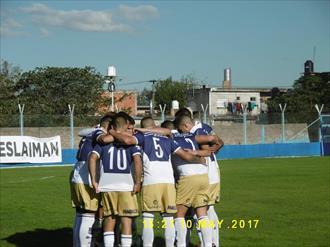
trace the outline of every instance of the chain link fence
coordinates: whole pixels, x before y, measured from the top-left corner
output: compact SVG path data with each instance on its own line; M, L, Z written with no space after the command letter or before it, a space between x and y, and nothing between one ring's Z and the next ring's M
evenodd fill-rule
M208 116L206 122L212 126L214 130L224 141L226 145L235 144L256 144L263 143L302 142L315 142L319 141L319 129L320 125L318 113L313 113L299 112L291 113L289 112L284 114L284 119L282 113L265 113L255 116L247 115L245 119L243 115ZM55 115L41 114L37 115L23 114L18 114L14 115L0 115L0 136L5 136L20 135L23 129L23 135L38 137L49 137L57 135L61 135L62 145L63 148L77 147L79 142L78 132L83 129L95 126L99 121L102 116L73 115L73 125L71 128L70 114L64 115ZM157 123L159 124L164 117L160 115L155 117ZM165 119L173 120L172 116L165 116ZM23 126L19 126L21 117L23 118ZM199 121L203 121L203 114L201 112ZM139 124L139 119L136 123Z

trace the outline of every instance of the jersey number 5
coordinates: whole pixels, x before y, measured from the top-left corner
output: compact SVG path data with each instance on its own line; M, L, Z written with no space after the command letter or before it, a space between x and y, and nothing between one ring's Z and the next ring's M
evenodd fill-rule
M156 153L155 151L155 153L157 157L158 158L162 158L164 153L159 143L160 139L159 141L159 138L153 137L153 141Z

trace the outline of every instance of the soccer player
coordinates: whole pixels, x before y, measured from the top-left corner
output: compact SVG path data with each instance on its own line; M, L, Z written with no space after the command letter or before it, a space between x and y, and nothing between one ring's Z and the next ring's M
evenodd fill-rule
M79 147L76 158L77 158L77 161L72 172L70 176L70 182L71 194L72 206L76 208L76 213L74 225L73 230L73 246L78 247L82 246L84 247L91 246L92 236L92 227L97 225L100 229L102 220L98 218L96 212L98 211L99 201L99 197L91 187L90 177L89 177L87 161L89 153L93 150L92 144L92 140L91 135L82 138L80 142Z
M190 164L182 160L178 157L174 156L172 162L179 177L177 184L177 199L176 201L178 210L175 221L177 232L177 246L186 246L186 225L184 217L190 207L194 208L198 219L198 224L200 227L204 246L212 246L212 226L207 214L207 208L210 198L208 192L209 186L208 171L208 167L201 164ZM195 139L198 137L188 132L193 126L191 117L183 115L176 119L176 125L183 134L176 134L173 139L183 148L192 150L200 155L207 156L211 154L211 150L199 150L199 146ZM189 122L189 128L186 127Z
M184 159L200 163L205 162L205 160L201 158L184 151L171 139L161 135L149 132L143 133L139 132L132 137L130 137L110 131L111 134L117 139L129 145L136 144L141 145L144 154L143 158L144 176L142 191L143 230L143 246L148 247L153 246L154 234L153 228L154 214L156 213L160 213L162 217L162 223L165 229L165 239L167 247L174 246L175 236L175 229L173 220L173 216L176 212L176 193L174 184L173 169L170 160L172 152ZM141 120L141 127L144 128L151 129L156 128L154 121L151 117L146 117Z
M122 226L121 239L121 246L128 247L132 245L132 218L138 216L138 207L135 193L139 192L141 185L142 162L140 148L137 146L125 146L120 143L117 142L105 145L96 145L89 159L89 165L93 187L95 188L96 192L101 192L105 218L104 223L104 247L114 246L114 230L117 216L120 217ZM123 132L127 131L127 120L122 116L116 116L113 121L113 127L115 132ZM100 177L97 181L97 160L100 160ZM132 173L133 167L134 165L134 179Z

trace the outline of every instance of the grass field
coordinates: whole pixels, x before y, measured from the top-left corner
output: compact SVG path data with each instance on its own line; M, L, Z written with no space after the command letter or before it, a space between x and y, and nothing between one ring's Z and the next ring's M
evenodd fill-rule
M216 208L220 219L224 220L220 229L221 243L224 247L257 246L330 246L330 158L316 158L256 159L221 161L222 191L221 202ZM0 169L0 209L1 213L0 222L0 246L71 246L71 227L75 211L71 208L68 181L68 177L71 167L50 167L44 168ZM161 231L157 230L157 247L162 245ZM195 233L191 242L197 244L197 237ZM139 220L139 232L143 224ZM256 229L254 220L259 220Z

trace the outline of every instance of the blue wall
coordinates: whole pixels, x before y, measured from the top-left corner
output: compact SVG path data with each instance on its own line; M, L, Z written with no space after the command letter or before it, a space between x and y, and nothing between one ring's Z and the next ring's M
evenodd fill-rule
M251 158L274 157L306 156L320 156L320 143L316 142L317 143L286 143L266 144L244 145L226 145L218 152L217 157L219 159L228 159Z
M230 159L251 158L274 157L282 157L305 156L321 156L320 142L314 143L285 143L267 144L245 145L226 145L218 152L217 157L219 159ZM51 164L47 163L39 164L30 164L26 163L22 164L0 164L0 169L1 167L26 166L39 166L73 164L76 162L75 156L77 150L73 149L62 149L62 163L55 163ZM330 145L325 146L325 151L329 151Z

